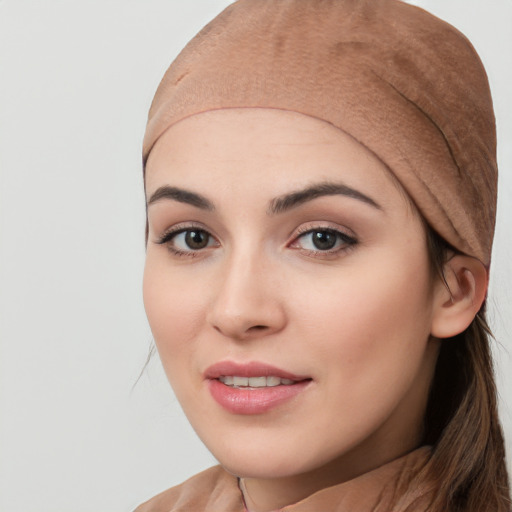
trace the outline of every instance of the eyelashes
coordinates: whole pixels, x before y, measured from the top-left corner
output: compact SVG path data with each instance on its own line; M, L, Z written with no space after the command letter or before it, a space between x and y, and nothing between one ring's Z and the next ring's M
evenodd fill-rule
M160 245L166 245L170 252L178 256L189 256L193 257L197 256L206 249L220 245L208 231L199 227L189 226L191 227L178 227L166 232L156 243Z
M287 243L287 247L297 250L306 255L316 257L333 257L354 247L358 242L357 238L333 227L311 226L297 229L291 242ZM203 255L213 248L220 247L219 241L207 230L199 226L177 226L165 232L155 243L162 245L166 245L169 251L175 256L196 257Z
M333 254L347 249L357 244L357 239L353 236L347 234L342 231L336 229L330 228L317 227L303 231L299 230L299 234L289 246L295 248L314 253Z

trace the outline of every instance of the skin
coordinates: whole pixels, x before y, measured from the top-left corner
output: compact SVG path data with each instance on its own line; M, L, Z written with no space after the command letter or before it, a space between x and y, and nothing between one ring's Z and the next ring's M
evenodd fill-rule
M431 276L422 221L381 161L347 134L319 120L296 113L263 109L228 109L194 115L174 125L157 141L146 167L149 229L144 284L144 301L150 325L166 374L191 424L207 447L227 470L244 479L251 511L271 510L295 502L320 489L351 479L409 452L421 444L422 422L440 342L430 334L443 303L444 286ZM245 416L226 411L211 396L203 374L210 365L225 360L240 362L260 361L312 379L300 395L262 414ZM268 213L277 198L324 183L342 185L362 195L329 194L311 198L282 211ZM194 228L210 233L206 247L194 250L187 246L184 233L160 242L169 230ZM311 229L325 235L326 229L339 231L333 251L320 250L313 245ZM175 187L204 197L212 208L190 200L192 196L157 197L164 187Z

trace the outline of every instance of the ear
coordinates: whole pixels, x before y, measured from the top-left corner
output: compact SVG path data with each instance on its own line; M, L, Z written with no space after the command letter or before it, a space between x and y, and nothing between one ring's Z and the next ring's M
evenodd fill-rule
M469 256L456 254L444 266L445 283L440 278L435 286L433 317L431 331L432 336L439 338L449 338L462 332L469 326L480 309L486 296L488 284L488 273L486 267L477 259Z

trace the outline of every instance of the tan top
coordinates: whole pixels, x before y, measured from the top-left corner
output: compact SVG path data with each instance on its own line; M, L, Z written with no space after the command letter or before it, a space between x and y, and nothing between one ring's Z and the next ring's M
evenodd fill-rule
M429 457L430 449L424 447L354 479L319 491L299 502L279 510L283 512L426 512L434 492L434 486L425 482L411 490L410 483L424 466ZM221 466L215 466L194 476L185 482L158 495L138 507L135 512L242 512L246 510L241 492L238 485L238 479L224 470Z

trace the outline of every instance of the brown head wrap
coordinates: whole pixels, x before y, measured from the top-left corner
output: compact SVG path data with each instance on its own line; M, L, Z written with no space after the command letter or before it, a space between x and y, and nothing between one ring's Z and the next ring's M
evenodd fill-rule
M167 71L157 91L150 110L143 151L144 163L155 143L167 128L185 117L213 109L249 107L274 108L293 111L324 120L348 133L379 157L398 179L429 224L452 246L489 264L495 220L497 176L495 122L487 77L475 50L466 38L453 27L420 9L395 0L241 0L230 6L200 32L186 47Z

